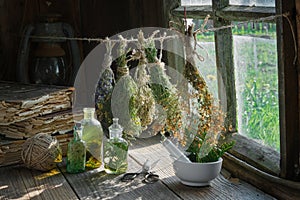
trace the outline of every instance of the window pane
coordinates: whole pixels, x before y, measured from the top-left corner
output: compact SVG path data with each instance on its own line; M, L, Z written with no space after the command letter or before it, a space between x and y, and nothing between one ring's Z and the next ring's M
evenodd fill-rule
M195 5L212 5L212 0L181 0L181 4L182 6Z
M275 7L275 0L231 0L228 2L232 5L236 5L251 6L256 6L271 7Z
M218 99L218 92L217 73L215 55L215 53L214 32L204 32L206 33L199 34L197 35L197 39L198 43L197 52L201 57L203 57L204 61L200 61L199 59L196 59L196 65L198 68L202 76L206 82L209 90L213 95L215 99ZM195 25L195 30L199 28L203 24L203 20L194 20L196 19L192 20ZM208 29L213 27L213 21L209 20L206 26L207 30Z
M237 102L238 106L237 110L238 116L238 132L259 141L279 151L279 147L280 143L279 124L278 86L277 54L276 45L276 29L275 24L258 23L240 26L236 26L233 30L234 50L235 72L236 80Z

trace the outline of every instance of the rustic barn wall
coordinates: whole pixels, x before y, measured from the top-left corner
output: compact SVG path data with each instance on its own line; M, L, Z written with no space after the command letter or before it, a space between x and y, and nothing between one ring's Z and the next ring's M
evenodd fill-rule
M0 79L5 80L13 80L15 76L15 69L17 54L17 48L19 39L20 27L22 22L24 7L24 0L17 1L19 0L3 1L0 1Z
M297 35L298 53L297 71L298 73L298 107L298 117L300 120L300 3L299 1L295 1L296 5L296 17L297 31ZM300 138L299 134L297 140L298 145L299 147L300 142ZM298 169L300 169L300 160L298 159ZM300 146L298 149L299 154L300 154ZM300 130L300 124L298 124L299 126L298 130ZM298 157L299 158L300 156Z
M53 13L57 13L61 15L61 21L66 22L72 25L74 29L76 35L80 35L80 17L78 0L67 0L63 1L55 0L48 1L44 0L1 0L0 3L0 80L8 80L12 81L16 80L16 67L19 44L24 27L29 24L38 22L39 16L48 14Z
M124 31L128 29L129 17L127 1L118 1L114 0L110 1L103 1L95 0L85 1L81 0L80 3L81 10L82 32L82 36L92 38L102 38L109 37L118 33ZM98 43L93 43L83 42L84 55L87 55Z
M167 17L170 9L164 9L174 3L170 0L165 1L157 0L150 1L142 0L130 0L118 1L114 0L108 1L91 0L87 1L79 0L67 0L63 1L57 0L0 0L0 80L5 80L16 81L16 67L19 44L21 39L22 31L27 24L38 22L39 16L51 13L58 13L62 15L61 21L66 22L72 25L75 31L75 36L91 37L89 38L98 37L102 38L111 36L123 31L139 27L151 26L160 27L168 27ZM80 45L82 51L83 57L89 53L98 43L81 42Z

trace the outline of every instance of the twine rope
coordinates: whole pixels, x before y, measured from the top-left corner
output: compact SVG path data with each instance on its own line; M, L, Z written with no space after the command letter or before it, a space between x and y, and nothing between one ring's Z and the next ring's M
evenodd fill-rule
M128 67L118 67L117 70L118 74L120 74L120 76L124 76L129 74L129 70Z
M46 134L38 134L33 137L28 139L27 139L23 146L22 157L22 159L27 167L33 168L44 171L48 170L52 168L53 168L54 162L57 156L57 152L60 152L59 148L58 141L50 136Z
M295 55L293 63L295 66L298 56L298 49L296 39L295 31L294 31L292 23L289 17L291 13L284 13L282 14L272 15L251 20L249 20L235 24L228 25L215 28L212 28L204 29L205 24L204 24L198 29L194 32L194 35L201 34L199 33L214 32L228 28L232 28L237 25L242 25L253 22L251 23L259 22L275 20L276 19L282 17L288 21L289 25L292 35L294 43L294 47ZM126 39L122 40L116 39L109 40L100 38L75 37L66 37L46 36L30 36L30 38L39 39L54 39L69 40L86 41L90 43L92 42L105 43L109 42L116 43L124 42L129 43L135 43L139 42L139 38L134 38ZM165 36L165 35L159 37L155 37L155 35L160 31L158 30L159 31L154 31L152 35L149 38L153 39L155 41L160 41L161 39L165 40L170 39L174 39L178 37L178 35ZM178 23L171 21L170 21L169 25L174 24L178 25ZM171 27L170 29L179 32L179 31ZM208 16L204 19L206 19L210 16ZM196 41L195 45L198 45Z

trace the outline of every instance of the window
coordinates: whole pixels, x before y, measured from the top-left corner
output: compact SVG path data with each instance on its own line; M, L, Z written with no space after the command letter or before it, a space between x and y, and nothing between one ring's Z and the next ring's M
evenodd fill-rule
M218 87L219 98L222 103L231 103L227 108L228 122L234 126L238 133L235 137L237 144L232 154L236 159L247 161L247 165L268 173L285 179L300 180L299 159L299 139L298 86L297 65L293 62L295 55L295 44L292 36L291 29L295 28L295 16L290 16L292 28L284 16L265 21L254 20L287 12L293 13L295 9L295 1L290 2L289 6L281 1L268 0L182 0L182 5L171 12L175 18L192 18L194 22L202 21L209 13L214 27L220 27L228 25L234 26L214 32L214 39L210 40L211 35L200 39L205 42L200 43L206 46L210 41L214 50L208 47L209 55L209 60L215 56L216 73L209 77L218 76ZM222 80L225 89L221 92Z

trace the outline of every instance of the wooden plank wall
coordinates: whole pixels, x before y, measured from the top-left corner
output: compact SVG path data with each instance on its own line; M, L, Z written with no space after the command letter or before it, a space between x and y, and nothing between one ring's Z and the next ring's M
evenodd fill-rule
M296 5L296 17L297 33L296 38L297 36L298 54L297 71L298 73L298 116L300 120L300 3L299 1L295 1ZM300 168L300 159L298 159L298 171ZM298 144L300 144L300 136L298 136ZM299 156L300 158L300 148L298 148ZM299 126L298 130L300 130L300 124L298 124Z
M34 23L38 21L40 15L43 15L51 13L58 13L62 15L62 21L70 24L74 27L75 35L80 36L80 17L78 0L67 0L63 1L55 0L48 1L44 0L1 0L0 3L0 80L7 80L14 81L16 72L16 65L19 45L22 33L22 31L27 24Z
M129 0L119 1L115 0L107 1L91 0L87 1L79 0L67 0L63 1L57 0L0 0L0 80L5 80L16 81L16 67L18 51L22 31L27 24L34 23L38 21L40 15L51 13L58 13L62 15L62 21L71 24L75 31L75 36L90 37L98 37L103 38L107 36L109 37L116 34L129 29L146 26L167 27L167 21L166 17L168 14L169 9L164 9L164 6L170 4L171 0L165 1L155 0L151 1ZM80 46L82 51L83 57L89 53L98 43L81 42Z

